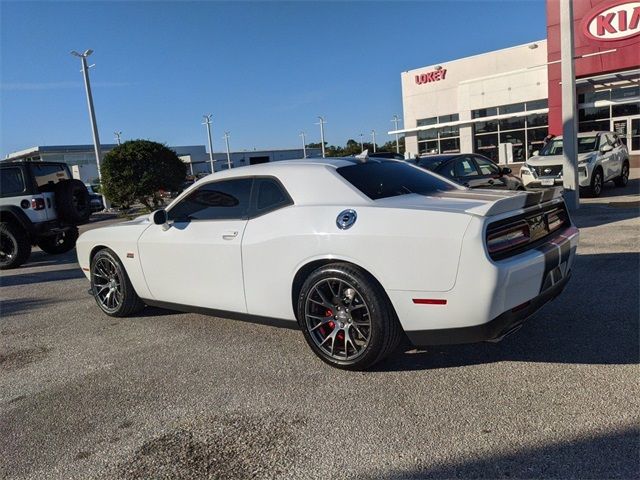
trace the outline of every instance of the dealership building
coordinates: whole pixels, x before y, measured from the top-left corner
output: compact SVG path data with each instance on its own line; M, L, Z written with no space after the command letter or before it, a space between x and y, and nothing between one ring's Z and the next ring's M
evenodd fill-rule
M542 146L546 135L562 135L562 102L560 76L560 43L559 4L557 0L547 0L547 39L457 60L444 62L401 73L404 128L390 133L404 133L407 154L412 156L439 153L474 152L485 155L502 164L522 163ZM580 131L609 130L617 132L630 151L633 165L640 166L640 1L580 0L574 2L574 24L575 60L578 127Z

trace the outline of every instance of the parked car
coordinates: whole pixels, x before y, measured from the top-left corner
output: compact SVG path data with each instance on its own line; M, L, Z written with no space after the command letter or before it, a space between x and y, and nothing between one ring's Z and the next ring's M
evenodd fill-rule
M446 154L430 155L418 158L415 163L421 167L451 179L464 186L471 188L503 189L512 190L525 190L522 181L517 177L513 175L510 168L497 166L491 159L478 154Z
M104 205L102 195L96 193L93 186L85 182L85 185L89 194L91 212L98 212L104 210Z
M562 291L569 279L579 236L567 213L559 189L534 192L487 191L479 194L404 161L369 158L330 158L274 162L218 172L192 185L166 208L131 221L84 232L77 243L78 262L91 284L91 292L103 313L117 317L132 315L148 305L293 325L297 323L314 353L332 366L363 370L391 354L404 332L416 345L439 345L500 339L519 328L523 321Z
M403 160L404 156L402 154L391 152L368 152L368 156L371 158L381 158L392 159Z
M577 138L578 150L578 175L580 189L597 198L601 194L604 183L611 180L619 187L627 186L629 174L629 156L627 148L615 132L601 131L597 132L579 133ZM563 143L561 135L550 140L539 152L535 152L522 168L520 172L523 181L526 187L545 187L563 184L562 170L563 154Z
M77 226L87 221L91 213L89 195L83 182L72 178L67 164L54 162L37 162L19 161L0 163L0 270L15 268L26 262L30 256L33 245L37 245L45 252L51 254L62 254L74 248L78 235Z

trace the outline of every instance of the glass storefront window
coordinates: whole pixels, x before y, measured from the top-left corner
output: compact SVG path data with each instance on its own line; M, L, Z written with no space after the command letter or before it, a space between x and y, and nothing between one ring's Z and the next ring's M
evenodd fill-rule
M525 110L525 103L519 103L515 104L505 105L498 107L498 112L500 115L521 112Z
M438 123L437 117L432 117L430 118L422 119L418 119L417 122L417 127L424 126L434 125Z
M459 114L452 114L450 115L439 116L438 118L438 123L443 123L459 121Z
M612 117L627 116L636 115L640 114L640 102L635 102L633 103L628 103L616 105L612 105Z
M459 137L440 139L440 153L455 153L460 152L460 140Z
M603 91L599 91L579 93L578 96L578 104L585 103L593 103L600 100L610 100L611 90L605 90Z
M498 114L497 109L497 107L494 107L490 108L486 108L482 109L472 110L472 118L478 118L494 116Z
M428 140L437 139L438 133L437 129L432 129L428 130L420 131L418 133L418 139L419 141L424 140Z
M578 127L578 132L602 131L606 131L610 130L610 121L608 118L605 120L593 121L583 122L579 122Z
M497 162L498 160L498 134L485 134L483 135L476 135L474 141L475 139L475 152L483 155Z
M526 103L526 110L528 111L537 110L541 109L548 108L548 100L546 99L540 99L542 100L538 100L527 102Z
M548 134L548 127L543 128L535 128L527 130L527 149L528 157L532 156L534 151L539 150L544 146L544 140Z
M511 117L513 118L508 118L500 120L499 123L500 130L504 130L523 129L525 128L525 117Z
M475 131L478 133L483 133L494 132L498 130L498 122L496 121L488 121L484 122L479 122L475 124Z
M600 119L609 118L609 107L585 107L579 109L578 116L578 122L595 120Z
M527 116L527 126L530 127L547 126L548 124L548 114L536 114L532 115Z
M523 162L526 160L525 143L525 130L517 130L519 131L503 132L500 133L500 143L511 143L513 146L512 150L513 154L513 162Z

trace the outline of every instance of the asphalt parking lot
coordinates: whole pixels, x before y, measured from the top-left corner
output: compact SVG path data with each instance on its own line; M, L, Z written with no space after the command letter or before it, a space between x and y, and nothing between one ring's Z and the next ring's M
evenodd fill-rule
M102 314L87 293L88 283L75 261L75 252L54 258L35 249L30 262L19 270L3 272L0 281L0 478L479 478L638 478L640 474L639 296L640 236L640 171L624 192L607 185L603 198L587 200L575 218L582 234L574 276L563 295L536 314L518 333L499 343L400 351L372 372L352 373L331 369L313 356L299 331L150 308L137 318L115 319ZM88 224L89 229L114 220Z

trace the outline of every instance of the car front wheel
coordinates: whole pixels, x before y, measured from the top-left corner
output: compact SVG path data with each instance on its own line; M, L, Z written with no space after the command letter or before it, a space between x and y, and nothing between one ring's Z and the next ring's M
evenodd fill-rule
M307 342L316 355L325 362L335 367L352 370L362 370L370 367L390 354L398 345L402 332L399 322L384 290L370 275L354 266L343 263L335 263L318 268L305 280L298 298L297 317Z
M603 187L603 174L601 169L597 168L593 173L589 192L592 197L599 197L602 191Z
M108 248L101 250L93 257L90 268L91 280L91 292L101 310L109 316L118 317L130 316L144 308L144 304L135 291L121 262L115 253Z
M77 227L73 227L59 234L42 237L37 241L37 245L45 252L49 254L60 254L65 253L71 250L75 247L79 234Z

